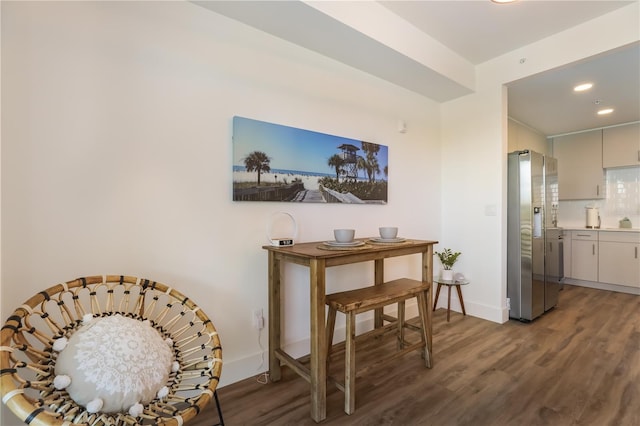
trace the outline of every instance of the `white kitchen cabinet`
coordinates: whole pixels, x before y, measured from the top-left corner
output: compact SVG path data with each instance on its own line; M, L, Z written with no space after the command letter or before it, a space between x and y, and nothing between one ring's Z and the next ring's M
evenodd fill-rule
M559 200L601 199L605 197L604 188L604 171L602 165L602 130L595 130L553 138L553 155L558 161L558 172Z
M636 166L640 165L640 122L628 125L620 126L603 129L603 168L621 167Z
M598 231L572 231L571 252L571 278L582 280L598 282Z
M598 262L599 278L600 282L640 288L640 233L634 232L613 232L599 231L599 258Z
M541 133L537 132L526 126L514 120L510 119L508 121L508 152L531 150L546 155L551 155L551 145L546 136Z

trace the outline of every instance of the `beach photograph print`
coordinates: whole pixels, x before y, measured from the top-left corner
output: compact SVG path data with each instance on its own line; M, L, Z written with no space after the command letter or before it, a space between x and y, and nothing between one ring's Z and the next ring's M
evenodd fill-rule
M388 146L336 136L235 116L233 120L233 201L266 201L320 203L370 204L386 204L388 199Z

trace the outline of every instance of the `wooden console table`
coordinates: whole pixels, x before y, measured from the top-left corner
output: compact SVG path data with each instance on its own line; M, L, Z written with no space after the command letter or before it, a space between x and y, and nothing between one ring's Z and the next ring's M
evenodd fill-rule
M326 394L327 382L326 359L327 348L325 316L326 276L326 268L336 266L370 261L374 261L374 284L382 284L384 280L384 258L418 254L422 254L422 281L428 283L433 289L433 247L438 241L408 240L399 243L389 244L376 244L368 242L364 246L338 250L326 250L322 248L323 242L302 243L287 247L262 246L268 251L269 311L269 364L270 380L275 381L281 380L281 364L287 365L310 383L311 399L311 418L318 423L326 418ZM283 265L286 262L309 267L310 303L310 365L307 367L284 351L281 345L282 313L281 300L284 300L281 290L283 279ZM427 309L428 323L428 347L432 354L432 332L431 309ZM378 310L375 317L375 327L382 327L382 312Z

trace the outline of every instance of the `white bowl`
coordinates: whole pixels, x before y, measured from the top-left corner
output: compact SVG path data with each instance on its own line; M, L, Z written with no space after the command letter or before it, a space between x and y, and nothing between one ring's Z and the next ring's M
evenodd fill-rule
M397 237L398 229L397 227L380 227L379 230L380 235L382 239L394 239Z
M354 241L355 231L354 229L335 229L334 232L334 236L336 241L340 243L348 243Z

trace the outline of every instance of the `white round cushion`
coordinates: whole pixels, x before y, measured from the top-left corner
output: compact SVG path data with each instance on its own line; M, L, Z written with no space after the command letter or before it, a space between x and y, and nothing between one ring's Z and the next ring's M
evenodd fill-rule
M172 351L158 331L146 322L118 315L94 319L74 332L69 339L67 346L58 355L55 368L55 375L68 375L72 382L65 388L72 399L83 407L96 399L102 399L103 403L100 411L105 413L124 412L137 403L146 404L153 400L160 389L167 384L174 356Z

